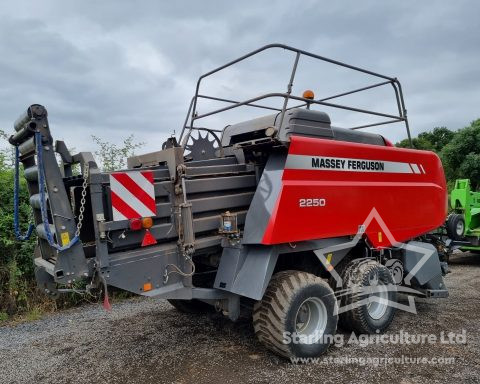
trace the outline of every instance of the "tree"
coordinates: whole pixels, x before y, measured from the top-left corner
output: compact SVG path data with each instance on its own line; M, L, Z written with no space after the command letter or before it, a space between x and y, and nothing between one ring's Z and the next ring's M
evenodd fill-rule
M456 132L452 140L445 146L441 152L441 156L446 174L448 180L453 180L461 178L470 178L473 188L480 187L480 118L471 123L471 125Z
M415 149L428 150L440 153L443 148L452 140L455 135L455 132L451 131L445 127L435 127L433 131L423 132L419 134L417 138L412 139L413 146ZM395 145L398 147L407 148L411 147L408 139L405 139Z
M135 149L141 148L146 144L142 142L138 143L134 143L134 135L132 134L123 140L123 145L120 147L107 141L105 141L98 137L93 135L92 136L93 141L99 146L99 150L94 153L100 157L101 164L104 171L112 171L124 168L126 164L126 159L134 155Z
M9 137L4 131L0 129L0 142L4 142L4 140L7 147L2 147L4 146L0 145L0 169L8 168L9 167L13 167L14 159L14 154L13 149L8 142Z

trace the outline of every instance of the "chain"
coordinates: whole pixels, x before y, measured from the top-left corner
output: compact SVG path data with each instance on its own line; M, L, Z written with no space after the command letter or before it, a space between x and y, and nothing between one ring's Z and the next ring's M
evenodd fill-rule
M80 234L83 222L85 208L88 182L89 168L88 163L87 162L84 166L83 176L83 180L81 196L81 197L78 220L75 236L79 238Z

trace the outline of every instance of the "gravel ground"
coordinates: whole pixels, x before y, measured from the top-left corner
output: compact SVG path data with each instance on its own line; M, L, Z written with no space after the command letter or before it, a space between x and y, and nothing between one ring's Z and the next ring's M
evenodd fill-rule
M125 301L114 305L112 312L107 313L97 304L50 315L38 321L12 326L0 327L0 383L7 383L210 383L288 383L292 382L353 383L441 383L445 382L480 383L480 255L456 255L451 262L451 272L445 279L451 295L448 299L417 300L417 315L399 311L388 334L398 334L402 330L411 334L433 334L439 337L442 331L460 333L465 329L467 337L466 344L385 345L372 343L366 346L352 345L331 348L325 357L341 359L347 357L365 358L396 357L424 357L428 358L455 357L454 365L404 364L343 364L338 361L316 364L295 365L278 358L268 352L255 340L251 324L246 321L233 323L218 315L190 316L179 313L165 301L139 298Z

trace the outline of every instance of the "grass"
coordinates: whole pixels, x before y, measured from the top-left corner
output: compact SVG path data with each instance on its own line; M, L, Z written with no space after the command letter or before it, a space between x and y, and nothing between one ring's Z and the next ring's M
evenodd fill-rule
M86 304L96 304L101 305L102 301L101 297L92 297L75 294L62 295L59 299L55 300L50 299L43 295L39 295L32 292L28 297L29 301L28 305L30 309L26 309L17 312L11 315L5 312L0 312L0 325L8 325L13 326L24 323L39 320L47 314L71 308L79 307ZM119 303L136 295L122 290L111 288L109 291L111 304Z
M8 314L5 312L0 312L0 323L3 322L7 321L9 318Z
M42 317L43 313L43 312L40 308L36 307L33 308L25 314L25 320L28 322L34 321L39 319Z

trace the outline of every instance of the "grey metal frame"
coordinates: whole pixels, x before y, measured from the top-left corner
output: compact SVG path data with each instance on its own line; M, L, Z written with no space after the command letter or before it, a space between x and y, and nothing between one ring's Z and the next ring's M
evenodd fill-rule
M280 112L280 127L283 121L285 112L291 109L314 104L387 118L387 120L375 123L352 127L350 129L359 129L395 123L404 122L410 145L412 143L406 109L401 85L398 79L318 55L282 44L269 44L246 54L215 69L200 76L197 82L195 94L191 101L178 142L185 146L193 130L197 129L194 125L195 121L219 113L243 106L258 108ZM286 93L277 92L265 94L242 101L228 99L200 94L200 87L202 80L212 75L262 52L275 48L279 48L296 53ZM383 81L374 84L316 100L311 100L301 97L291 95L293 83L296 73L299 60L302 55L376 77ZM393 86L398 110L398 116L344 105L331 103L326 101L383 86L389 85ZM198 99L208 99L223 102L231 105L198 115L197 109ZM283 104L281 108L272 107L255 103L261 100L270 98L283 98ZM299 105L288 107L289 99L300 101Z

